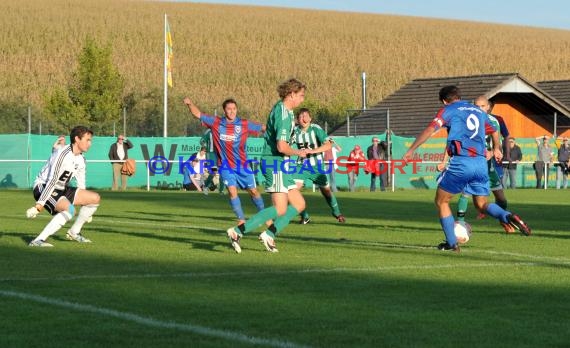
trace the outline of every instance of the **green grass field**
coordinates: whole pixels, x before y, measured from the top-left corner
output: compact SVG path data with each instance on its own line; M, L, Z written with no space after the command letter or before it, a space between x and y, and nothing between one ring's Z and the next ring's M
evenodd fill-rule
M239 347L244 346L311 347L420 347L567 347L570 341L570 229L568 192L529 190L508 191L511 209L522 215L533 228L534 236L506 235L496 221L487 218L478 222L472 206L467 215L475 233L459 255L435 250L443 235L432 203L434 191L419 191L338 193L339 202L348 221L345 225L338 224L319 195L309 192L306 196L313 222L308 225L293 224L276 240L280 253L268 254L253 233L242 240L243 254L234 254L224 232L234 221L226 196L188 192L101 192L103 201L92 222L84 227L84 235L93 240L92 245L65 241L65 228L50 239L55 248L32 248L27 246L49 220L45 212L34 220L26 220L23 213L34 203L30 191L1 191L0 228L0 347ZM253 206L244 195L241 199L248 215L253 212Z

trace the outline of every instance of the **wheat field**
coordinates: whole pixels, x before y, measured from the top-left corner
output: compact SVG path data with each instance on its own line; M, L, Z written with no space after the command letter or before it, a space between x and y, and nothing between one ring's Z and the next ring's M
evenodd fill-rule
M125 93L163 88L163 15L168 14L174 42L173 87L170 93L177 96L190 95L201 105L217 105L227 97L234 97L247 109L258 115L265 115L277 98L276 85L289 76L297 77L308 84L308 98L324 105L348 104L359 108L361 100L361 72L367 72L368 104L372 105L414 78L506 72L518 72L532 81L570 78L570 31L399 16L243 6L115 0L8 0L0 2L0 19L3 28L0 43L0 98L6 100L22 100L38 107L42 106L44 96L56 87L66 85L77 64L77 57L87 36L94 37L99 43L112 45L114 61L125 80Z

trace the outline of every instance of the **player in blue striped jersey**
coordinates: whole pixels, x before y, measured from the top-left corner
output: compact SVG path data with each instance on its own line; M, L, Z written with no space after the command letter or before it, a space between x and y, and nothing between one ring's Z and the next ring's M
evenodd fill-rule
M264 202L257 188L254 175L249 168L244 168L247 164L247 159L246 143L248 136L259 134L264 128L261 124L238 117L237 112L237 102L233 99L228 99L223 102L224 118L216 117L203 114L190 98L186 97L183 101L188 107L191 114L212 130L211 135L218 162L218 171L221 180L228 190L230 205L238 220L238 224L245 224L245 216L238 193L237 188L246 189L258 211L264 210Z

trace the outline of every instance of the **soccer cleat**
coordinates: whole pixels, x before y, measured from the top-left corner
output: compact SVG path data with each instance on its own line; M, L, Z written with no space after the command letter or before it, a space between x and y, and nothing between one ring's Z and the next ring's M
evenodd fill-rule
M510 214L508 215L507 216L507 220L509 224L517 229L523 234L526 236L530 236L531 234L531 230L530 228L518 215L514 214Z
M457 253L461 252L460 251L460 248L458 244L452 245L448 244L445 240L444 242L440 243L437 248L441 251L453 251Z
M506 234L511 234L515 233L516 229L511 225L508 223L500 222L501 225L504 229Z
M29 243L29 246L34 247L53 247L53 245L42 240L34 240Z
M232 247L238 254L241 253L241 247L239 243L241 238L241 236L237 233L236 233L234 228L232 227L227 230L227 235L230 241Z
M274 239L268 235L266 231L265 231L259 235L259 239L261 240L265 247L267 251L274 253L278 252L278 250L276 247Z
M204 195L208 195L209 193L209 188L207 187L203 187L202 191Z
M335 217L339 223L344 223L346 222L345 217L341 214L337 216L335 216Z
M80 243L91 243L91 240L88 239L84 237L80 234L72 234L71 232L67 232L66 237L66 239L76 241Z
M305 218L301 217L299 223L300 224L306 225L307 224L311 221L311 218L309 217Z
M483 213L479 213L476 218L479 220L481 220L485 218L486 216L487 215Z

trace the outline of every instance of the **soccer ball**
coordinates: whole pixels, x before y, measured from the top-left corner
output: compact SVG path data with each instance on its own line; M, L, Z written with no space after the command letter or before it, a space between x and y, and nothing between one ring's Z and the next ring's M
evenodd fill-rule
M470 238L472 233L472 229L470 225L467 223L463 221L457 221L455 222L454 231L455 235L459 244L464 244L468 242Z

